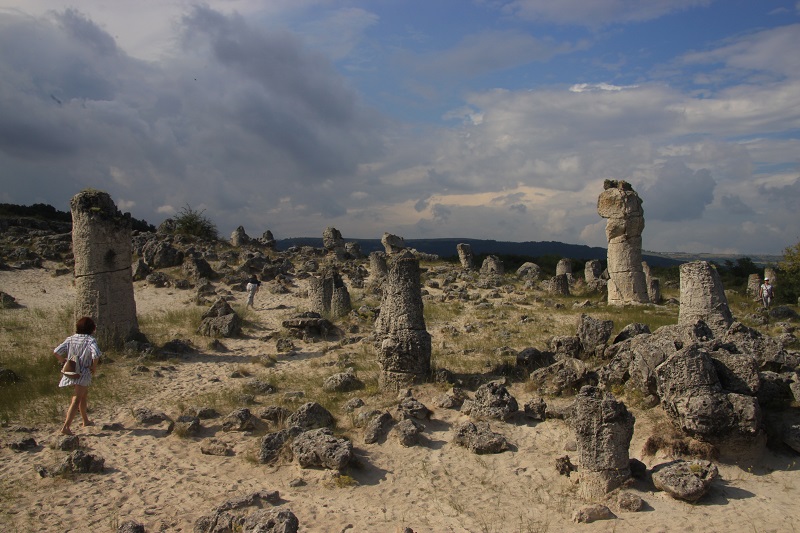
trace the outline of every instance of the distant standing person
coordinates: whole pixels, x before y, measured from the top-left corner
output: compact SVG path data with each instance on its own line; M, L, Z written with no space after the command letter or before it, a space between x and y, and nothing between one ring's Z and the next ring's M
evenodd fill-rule
M256 275L252 275L252 276L248 281L246 288L248 296L246 307L254 307L254 298L256 294L259 290L261 283L258 279Z
M69 337L54 349L54 354L62 366L68 359L75 361L75 371L70 373L63 373L58 387L74 387L74 393L66 417L64 424L61 429L61 435L72 435L70 428L72 422L78 412L80 412L84 427L95 425L88 417L88 389L100 358L102 354L93 335L96 330L96 325L90 317L83 317L76 322L76 334Z
M765 309L769 309L773 299L773 287L770 283L769 278L764 278L764 283L760 287L759 294Z

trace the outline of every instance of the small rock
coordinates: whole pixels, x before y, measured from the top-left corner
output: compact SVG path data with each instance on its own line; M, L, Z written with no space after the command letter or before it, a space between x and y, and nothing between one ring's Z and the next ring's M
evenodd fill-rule
M583 507L573 514L572 520L577 523L590 523L599 520L606 520L616 518L612 511L605 505L596 504Z

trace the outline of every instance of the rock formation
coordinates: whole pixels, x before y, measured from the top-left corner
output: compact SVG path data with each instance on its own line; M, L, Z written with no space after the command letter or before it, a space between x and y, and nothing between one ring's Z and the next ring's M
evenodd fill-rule
M323 232L322 238L323 242L323 247L330 253L335 255L339 259L343 259L345 254L345 243L340 231L332 227L328 227Z
M493 255L489 255L483 262L479 272L483 275L498 275L502 276L504 273L504 267L502 261L498 257Z
M733 318L731 313L720 277L716 270L710 263L703 261L680 264L680 303L678 324L691 325L700 320L704 321L716 335L722 335L733 322Z
M430 371L431 347L431 337L426 328L423 313L423 305L421 293L419 262L411 252L405 251L393 259L384 285L380 313L375 324L376 337L379 344L379 363L382 369L380 380L381 386L385 388L398 388L406 384L424 379Z
M629 447L633 432L635 419L622 402L592 386L584 386L576 397L572 422L576 434L577 448L581 469L580 486L584 496L590 499L599 498L623 484L631 476L629 453Z
M382 237L381 242L383 244L386 254L394 254L398 253L402 251L406 248L405 243L403 238L389 233L384 233Z
M456 247L460 263L463 269L468 270L472 270L474 267L474 258L470 244L460 243Z
M311 277L309 280L309 291L310 307L312 311L324 315L330 314L333 317L340 317L344 316L351 311L351 300L347 287L342 278L336 270L332 268L326 268L323 272L321 277Z
M91 317L97 325L97 337L105 347L120 346L138 332L138 323L133 288L131 262L132 253L131 236L131 219L129 214L122 214L107 193L94 190L85 190L71 198L71 207L73 226L72 238L73 242L75 286L76 290L75 319L85 316Z
M613 180L604 180L604 190L598 198L597 210L600 216L607 219L606 232L608 243L608 303L615 305L631 303L645 303L649 302L645 276L642 270L641 250L642 246L642 232L644 228L644 219L641 199L628 182Z
M594 259L586 262L584 272L585 281L589 283L600 279L602 275L602 265L600 260Z
M567 258L561 258L557 264L556 269L556 275L566 274L568 276L573 274L572 264L572 260Z

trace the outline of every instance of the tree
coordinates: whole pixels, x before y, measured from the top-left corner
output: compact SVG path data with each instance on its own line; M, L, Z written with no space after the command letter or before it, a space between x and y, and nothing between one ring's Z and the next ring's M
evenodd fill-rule
M783 259L778 265L780 273L778 277L779 289L777 292L776 297L779 301L789 303L797 303L797 300L800 295L800 241L794 245L787 247L784 251Z
M180 234L189 235L201 238L214 240L218 239L218 231L215 224L209 218L204 215L205 210L200 211L192 209L190 205L186 204L174 218L175 226L175 233Z

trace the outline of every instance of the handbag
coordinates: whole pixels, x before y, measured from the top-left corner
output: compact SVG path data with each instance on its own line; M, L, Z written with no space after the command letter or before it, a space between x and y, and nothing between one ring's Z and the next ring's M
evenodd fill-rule
M77 355L68 355L67 359L62 367L61 372L65 377L72 378L77 378L81 376L81 374L78 369ZM81 355L87 348L89 343L88 341L83 344L80 350Z
M75 360L71 359L67 359L62 367L61 372L64 376L73 378L78 377L81 375L77 371L77 364Z

